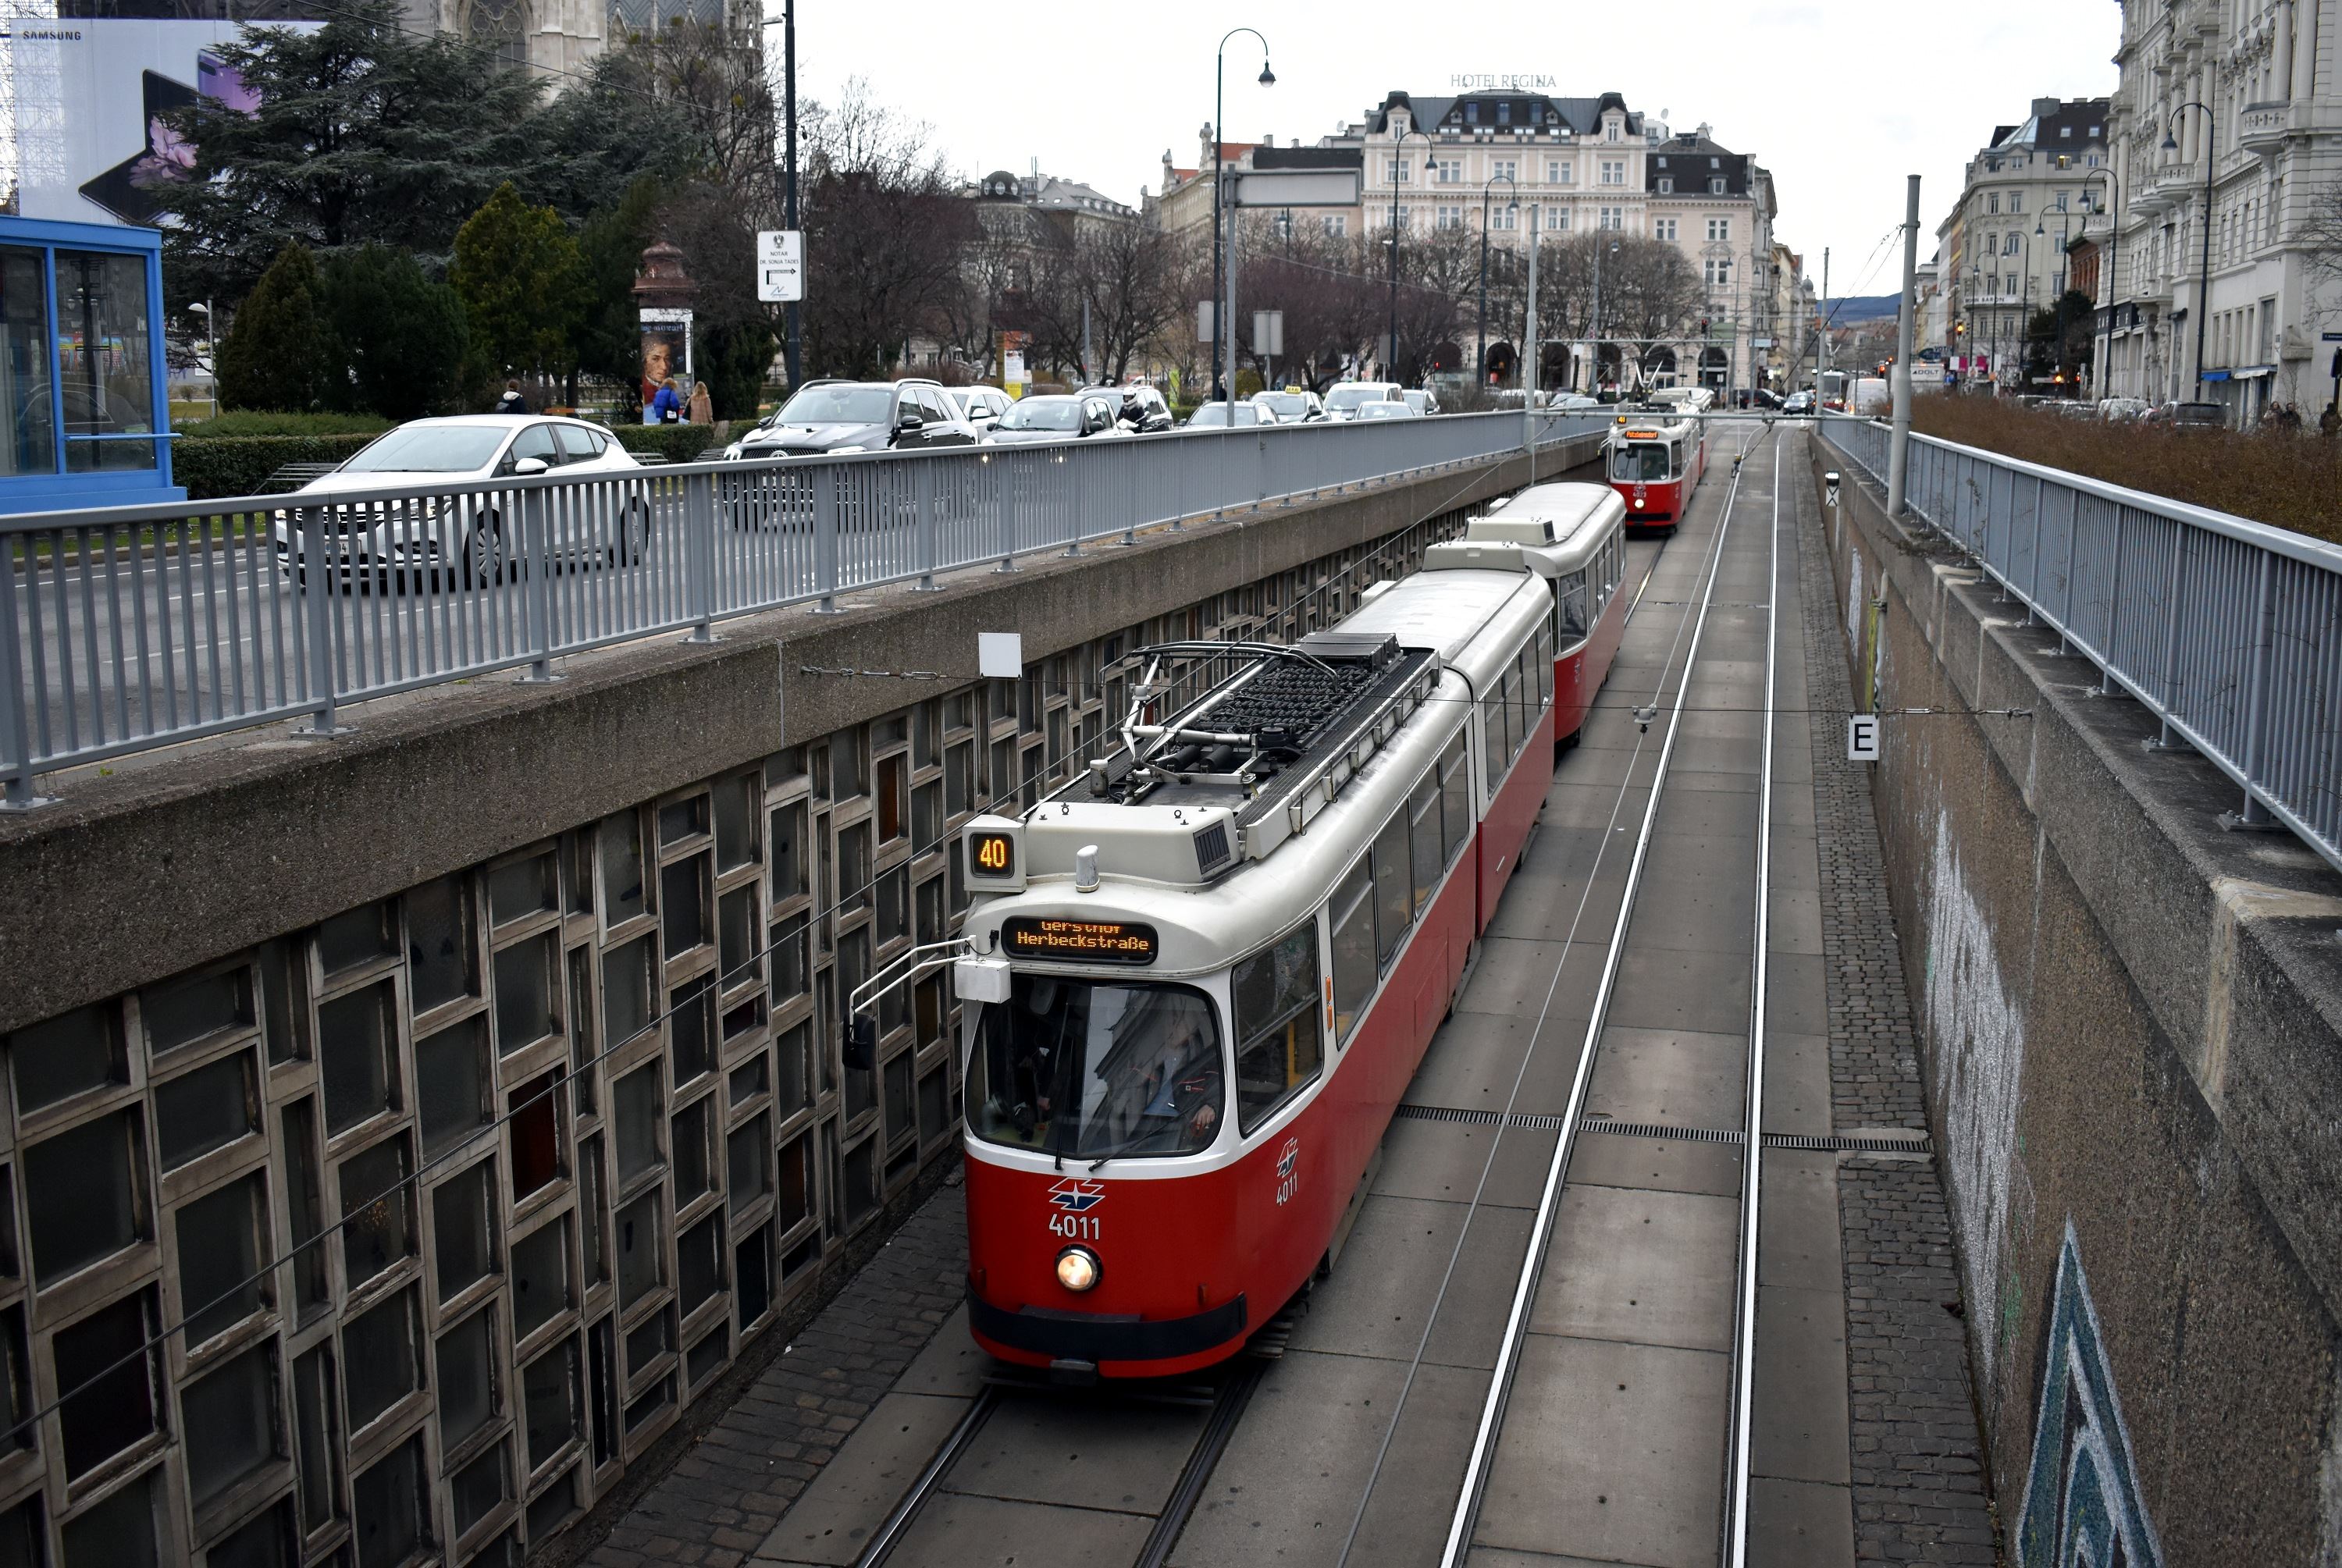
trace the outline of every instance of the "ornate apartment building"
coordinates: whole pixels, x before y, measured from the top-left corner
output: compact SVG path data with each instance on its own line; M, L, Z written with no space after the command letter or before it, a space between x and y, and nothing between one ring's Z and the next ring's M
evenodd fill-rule
M1771 175L1750 155L1733 152L1712 140L1706 125L1677 136L1656 118L1629 109L1618 93L1573 98L1514 88L1476 88L1441 97L1391 91L1382 103L1310 146L1224 142L1220 153L1233 169L1303 166L1354 158L1362 164L1362 201L1356 208L1316 208L1306 217L1334 235L1383 234L1396 221L1406 233L1481 229L1484 205L1491 249L1519 250L1536 208L1536 228L1550 239L1598 229L1632 233L1676 244L1703 279L1710 332L1656 347L1656 355L1685 381L1698 377L1717 387L1761 385L1777 355L1751 342L1782 339L1777 271L1784 255L1772 240L1777 201ZM1176 168L1166 153L1159 218L1167 229L1210 223L1213 128L1201 133L1198 168ZM1548 346L1547 365L1560 358L1576 372L1581 355Z
M1965 167L1962 192L1937 231L1939 282L1946 298L1944 338L1920 341L1940 343L1962 379L1990 379L2014 389L2022 375L2023 345L2032 313L2052 305L2068 285L2068 245L2084 239L2095 213L2110 208L2109 101L2104 98L2072 100L2035 98L2023 123L1996 126L1988 142Z
M2319 272L2313 217L2323 202L2330 210L2342 173L2341 0L2126 0L2108 131L2119 190L2110 218L2097 226L2108 254L2098 295L2105 385L2109 394L2226 403L2233 423L2248 423L2273 403L2313 409L2335 396L2327 333L2342 330L2342 280Z

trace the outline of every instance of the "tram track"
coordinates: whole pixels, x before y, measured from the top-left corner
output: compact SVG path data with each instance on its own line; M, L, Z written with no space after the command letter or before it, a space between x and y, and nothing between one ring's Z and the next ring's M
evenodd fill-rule
M1718 1561L1738 1568L1746 1560L1757 1243L1761 1197L1764 1047L1778 584L1778 468L1773 471L1773 518L1767 554L1768 592L1761 602L1718 602L1716 592L1740 495L1743 464L1755 441L1736 454L1702 590L1689 612L1692 632L1666 726L1565 1110L1549 1119L1556 1134L1496 1357L1440 1558L1443 1568L1463 1563L1469 1554L1531 1320L1580 1133L1631 1132L1635 1135L1735 1144L1742 1150L1739 1229L1734 1280L1734 1317L1721 1511L1718 1520ZM1755 924L1741 1125L1730 1129L1606 1124L1585 1113L1649 859L1710 613L1720 607L1766 610L1766 647L1755 883ZM1674 663L1672 650L1651 704L1636 711L1646 728L1654 718ZM1549 1550L1571 1551L1566 1541L1550 1543ZM1632 785L1621 783L1620 804Z

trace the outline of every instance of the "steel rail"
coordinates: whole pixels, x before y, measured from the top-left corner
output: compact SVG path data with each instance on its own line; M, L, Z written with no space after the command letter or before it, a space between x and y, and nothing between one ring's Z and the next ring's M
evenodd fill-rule
M856 1561L856 1568L877 1568L886 1562L907 1533L922 1508L1001 1403L1002 1392L997 1385L987 1384L979 1391L965 1414L867 1543Z
M1716 541L1627 874L1554 1151L1547 1170L1491 1379L1440 1561L1442 1568L1457 1568L1466 1555L1484 1491L1496 1433L1500 1428L1543 1262L1556 1220L1563 1180L1572 1154L1621 961L1685 709L1687 694L1731 526L1741 475L1736 464L1717 530Z
M1724 1493L1722 1560L1726 1568L1746 1568L1748 1558L1748 1502L1752 1464L1751 1435L1754 1392L1768 981L1769 897L1780 570L1780 462L1776 444L1769 539L1764 705L1758 805L1749 1040L1745 1085L1743 1164L1731 1382L1732 1391Z

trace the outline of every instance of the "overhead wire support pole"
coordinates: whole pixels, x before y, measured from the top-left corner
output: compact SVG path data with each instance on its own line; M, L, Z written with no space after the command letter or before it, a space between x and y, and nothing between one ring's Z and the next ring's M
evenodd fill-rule
M1220 367L1225 352L1226 381L1219 395L1234 402L1234 322L1222 318L1232 312L1223 302L1223 288L1226 301L1234 301L1234 267L1226 264L1223 242L1222 205L1229 205L1226 187L1224 66L1226 44L1239 34L1249 34L1263 45L1264 65L1257 82L1264 86L1275 85L1276 78L1268 62L1268 46L1263 35L1254 28L1240 25L1224 35L1216 55L1216 93L1215 115L1211 129L1214 169L1213 208L1213 366Z
M1898 306L1897 355L1892 379L1892 428L1889 454L1887 514L1890 518L1901 518L1905 509L1909 438L1912 418L1911 362L1914 347L1914 309L1920 195L1920 175L1907 176L1902 281Z

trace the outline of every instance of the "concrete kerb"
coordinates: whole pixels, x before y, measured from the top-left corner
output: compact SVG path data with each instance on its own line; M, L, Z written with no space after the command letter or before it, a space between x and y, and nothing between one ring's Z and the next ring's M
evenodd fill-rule
M1514 455L1467 477L1444 473L1219 524L1156 529L1128 548L1032 560L1013 574L976 567L940 577L941 593L917 593L910 582L851 595L844 617L798 605L720 624L717 643L694 645L666 634L562 661L565 681L538 685L504 678L452 684L345 710L356 731L329 742L297 741L273 728L105 778L88 769L72 775L58 804L0 821L0 929L11 933L7 985L0 986L0 1033L160 979L913 701L947 687L887 676L805 676L803 668L933 672L973 681L974 631L1021 629L1031 661L1272 574L1389 536L1436 513L1474 504L1523 485L1528 461ZM1599 434L1549 444L1538 455L1539 475L1551 479L1592 454Z

